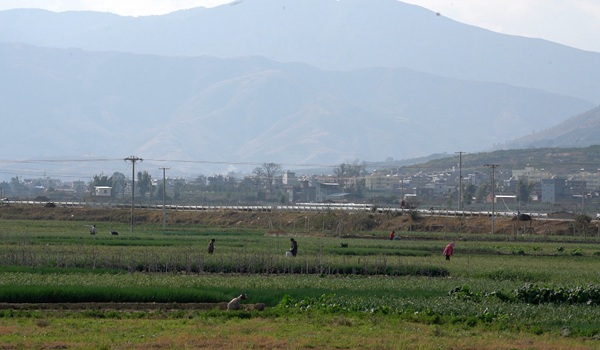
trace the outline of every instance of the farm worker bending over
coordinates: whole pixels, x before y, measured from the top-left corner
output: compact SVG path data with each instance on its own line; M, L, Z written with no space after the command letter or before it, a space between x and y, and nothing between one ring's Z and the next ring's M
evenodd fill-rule
M393 229L390 234L389 239L392 240L395 238L395 232Z
M294 238L291 238L291 245L290 252L294 258L297 254L298 250L298 246L297 241L294 240Z
M450 260L450 256L453 254L454 242L450 242L445 248L442 254L446 256L446 260Z

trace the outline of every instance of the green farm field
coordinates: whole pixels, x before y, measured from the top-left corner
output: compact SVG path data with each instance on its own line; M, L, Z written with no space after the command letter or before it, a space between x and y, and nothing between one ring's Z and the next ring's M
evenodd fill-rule
M0 221L0 349L192 349L203 348L248 349L253 348L280 349L600 349L600 241L597 236L551 235L513 235L507 234L395 231L400 240L387 240L389 231L383 226L340 234L334 230L299 225L307 219L304 213L295 213L297 226L274 229L268 213L259 214L267 226L206 223L201 217L169 223L165 229L160 221L137 222L132 234L127 221L94 216L98 234L88 234L89 220L5 218ZM248 297L240 311L225 311L225 303L244 292ZM285 257L292 237L300 243L298 257ZM441 251L448 242L455 241L455 254L446 262ZM215 254L205 252L211 237L216 239ZM120 235L109 235L110 230L117 230Z

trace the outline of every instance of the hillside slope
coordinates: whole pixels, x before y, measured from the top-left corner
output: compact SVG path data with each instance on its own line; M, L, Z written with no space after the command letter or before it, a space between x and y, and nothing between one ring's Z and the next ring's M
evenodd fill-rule
M598 136L600 133L600 105L584 113L576 115L553 127L545 129L517 139L506 144L506 148L533 148L556 147L564 148L571 147L585 147L593 145L600 145L600 140Z
M46 164L45 172L59 165L64 172L89 178L96 173L125 172L123 158L134 153L145 159L143 166L155 169L171 161L189 161L172 168L170 173L191 175L215 171L209 163L230 164L252 163L275 162L288 165L315 164L338 164L356 159L373 160L414 158L445 150L477 151L527 133L540 125L558 123L563 117L590 108L590 103L578 99L500 84L475 82L440 77L401 68L375 68L344 72L320 70L306 65L280 63L256 57L221 59L209 57L165 57L119 53L88 52L76 49L47 49L15 44L0 44L0 92L0 115L7 131L0 146L0 150L9 159L45 158L57 161L57 156L119 159L117 168L99 163L82 170L82 163L76 162L77 170L67 164ZM39 163L21 167L35 167L39 173Z
M302 0L243 0L209 9L200 8L176 12L168 15L143 17L122 17L103 13L81 12L54 13L37 10L13 10L0 12L0 41L25 43L48 47L54 47L178 56L210 55L220 57L261 56L277 61L306 63L323 69L346 70L375 67L402 67L458 79L499 82L576 97L600 104L600 53L587 52L541 40L499 34L457 22L428 10L394 0Z

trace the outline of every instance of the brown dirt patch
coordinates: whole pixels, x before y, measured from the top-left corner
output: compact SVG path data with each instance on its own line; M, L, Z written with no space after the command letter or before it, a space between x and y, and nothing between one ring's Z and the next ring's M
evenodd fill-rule
M491 218L484 216L467 216L461 217L420 214L416 218L409 214L333 211L311 212L217 210L207 211L192 211L170 210L167 215L168 225L197 225L230 228L246 228L263 229L274 235L282 235L292 232L321 233L338 236L362 234L379 231L446 232L477 233L491 233ZM130 209L122 208L54 207L9 205L0 207L0 220L51 220L95 222L130 223ZM503 234L514 234L559 235L576 234L584 228L576 227L572 220L557 220L535 219L529 222L514 221L510 218L496 217L494 233ZM159 224L163 221L162 210L136 209L135 214L136 224L148 223ZM598 234L597 222L593 221L585 229L591 234Z

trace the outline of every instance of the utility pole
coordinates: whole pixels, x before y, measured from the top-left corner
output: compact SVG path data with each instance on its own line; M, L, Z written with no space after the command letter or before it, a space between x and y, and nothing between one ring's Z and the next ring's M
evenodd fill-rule
M401 183L401 201L404 200L404 182L403 178L400 179Z
M143 159L136 156L130 156L126 158L125 157L124 161L133 163L132 164L132 186L131 193L132 191L131 202L131 218L130 227L131 227L130 231L133 235L134 221L134 204L135 182L135 166L136 162L141 162L144 160Z
M163 171L163 195L162 193L163 201L163 229L167 228L166 227L166 206L165 202L166 194L166 170L171 169L167 167L161 167L158 169L162 169Z
M499 166L499 164L484 164L484 166L489 167L492 169L492 214L491 229L491 233L494 234L494 227L495 213L494 209L495 201L495 168Z
M583 216L585 214L584 207L585 192L585 188L582 183L582 187L581 192L582 190L581 199L581 212Z
M458 210L461 211L462 211L462 196L463 198L462 191L462 154L466 153L462 151L457 151L459 152L454 152L458 154L459 154L459 186L458 205Z

